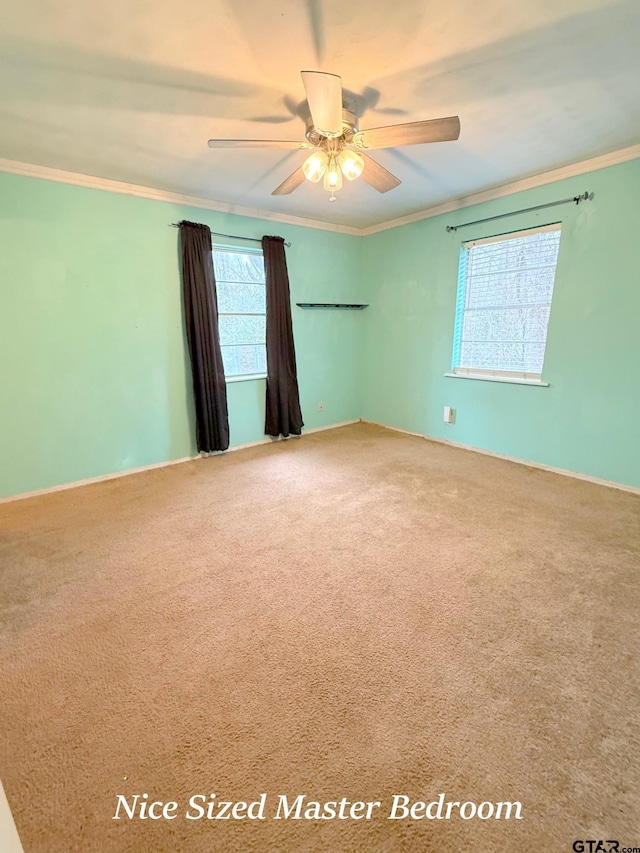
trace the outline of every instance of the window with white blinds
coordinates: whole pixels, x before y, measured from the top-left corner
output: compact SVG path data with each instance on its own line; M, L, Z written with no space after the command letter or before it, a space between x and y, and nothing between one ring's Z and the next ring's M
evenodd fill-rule
M454 337L453 370L455 375L477 378L514 379L535 381L541 379L560 238L561 224L557 224L506 235L463 243L461 251Z
M266 291L263 252L259 249L254 249L214 246L213 259L217 293L219 335L224 368L226 378L259 378L266 376Z

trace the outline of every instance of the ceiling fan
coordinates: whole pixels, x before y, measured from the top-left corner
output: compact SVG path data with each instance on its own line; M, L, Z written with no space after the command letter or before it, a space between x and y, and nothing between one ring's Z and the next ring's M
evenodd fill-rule
M341 78L334 74L315 71L301 71L310 114L307 120L306 141L230 139L210 139L208 144L210 148L236 147L294 149L315 149L305 161L273 191L271 195L286 195L291 193L307 179L313 182L323 181L324 188L331 193L329 200L335 202L335 191L341 189L343 174L349 181L361 177L382 194L396 187L402 182L364 151L407 145L457 140L460 133L460 122L457 116L394 125L359 131L359 120L357 115L343 108L343 95Z

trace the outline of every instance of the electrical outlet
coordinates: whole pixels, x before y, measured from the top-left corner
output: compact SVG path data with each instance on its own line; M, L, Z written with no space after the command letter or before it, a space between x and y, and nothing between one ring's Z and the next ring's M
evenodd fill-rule
M456 413L454 409L449 406L444 407L443 419L446 424L455 424L455 417Z
M318 411L323 411L324 409L324 403L322 402L318 402L317 409L318 407Z

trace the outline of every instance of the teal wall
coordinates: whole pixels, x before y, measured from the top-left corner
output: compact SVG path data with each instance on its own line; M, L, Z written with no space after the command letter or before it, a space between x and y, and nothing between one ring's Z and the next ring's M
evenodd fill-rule
M0 497L195 455L191 381L183 327L177 231L167 226L183 217L208 224L213 230L253 237L277 232L293 243L287 251L293 301L367 301L366 312L310 311L293 308L301 399L306 428L364 419L640 488L640 392L640 289L636 279L635 248L640 226L640 160L362 238L225 214L0 173ZM541 388L449 378L460 242L464 240L561 220L563 228L543 376L551 387ZM228 384L232 446L263 439L264 379ZM444 225L486 217L580 193L587 189L595 194L592 200L447 233ZM441 421L444 404L456 409L456 424L449 426Z
M640 488L640 288L635 257L640 226L640 159L623 164L363 238L363 298L372 304L363 320L361 418L443 439ZM560 220L563 225L543 375L551 386L547 388L448 378L451 362L460 242ZM593 199L580 205L562 206L447 233L444 226L483 218L579 194L587 190L594 193ZM442 419L445 404L456 409L456 424L447 426Z
M148 465L195 454L191 381L183 325L177 230L167 226L183 218L208 224L214 230L251 237L277 233L293 243L287 253L293 301L359 300L360 238L331 232L269 222L0 173L0 497ZM360 417L358 370L360 312L312 312L293 307L302 409L307 429ZM228 392L232 446L263 439L265 380L229 383Z

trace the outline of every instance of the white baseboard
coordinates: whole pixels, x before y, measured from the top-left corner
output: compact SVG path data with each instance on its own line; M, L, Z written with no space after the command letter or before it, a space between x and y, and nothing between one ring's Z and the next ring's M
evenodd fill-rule
M362 422L360 418L355 419L346 421L326 426L321 426L303 430L303 435L323 431L330 429L338 428Z
M367 423L397 432L413 436L452 447L477 453L541 470L615 489L635 494L640 494L640 488L602 479L572 471L514 457L484 449L403 429L378 422L368 421L363 419L362 423Z
M0 504L13 501L26 499L65 490L110 480L159 468L167 467L200 458L199 455L181 458L120 471L53 486L0 498Z
M202 457L220 456L230 452L273 443L280 441L297 440L305 435L321 431L334 429L360 422L360 418L332 424L308 429L304 428L301 436L296 435L272 437L268 437L256 441L234 446L230 446L226 451L213 452L209 454L201 454Z
M0 504L36 497L47 494L106 481L147 471L171 466L212 456L220 456L230 452L292 438L299 438L299 436L291 436L287 439L283 437L262 439L254 442L229 447L227 451L218 452L209 454L199 454L125 470L80 480L4 497L0 497ZM359 422L359 418L358 419L303 430L303 436L310 433L337 428Z

